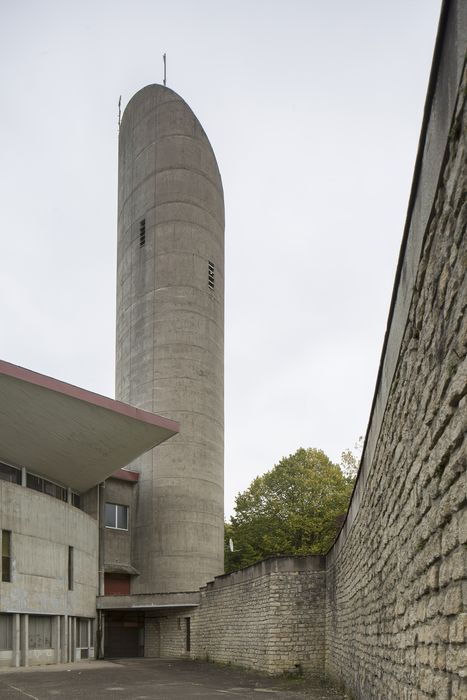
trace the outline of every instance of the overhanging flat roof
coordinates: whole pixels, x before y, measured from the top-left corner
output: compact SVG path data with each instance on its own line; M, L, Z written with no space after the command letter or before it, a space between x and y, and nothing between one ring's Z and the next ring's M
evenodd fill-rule
M190 592L141 594L125 595L98 596L96 600L97 609L106 610L160 610L170 608L174 609L179 608L193 608L198 606L200 602L200 592L198 590Z
M0 460L14 465L21 466L80 492L87 490L139 456L177 433L180 425L176 422L46 376L0 360Z

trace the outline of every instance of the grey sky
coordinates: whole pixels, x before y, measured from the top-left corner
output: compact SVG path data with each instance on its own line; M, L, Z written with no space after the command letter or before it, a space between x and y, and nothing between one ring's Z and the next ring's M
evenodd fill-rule
M226 513L230 514L235 494L297 447L321 447L334 460L366 430L406 210L440 6L440 0L342 0L326 3L316 0L218 0L124 1L3 0L0 4L0 249L1 358L113 397L114 386L117 134L117 102L121 93L123 106L141 86L162 80L162 53L168 54L168 84L190 104L203 125L216 153L224 184L226 207Z

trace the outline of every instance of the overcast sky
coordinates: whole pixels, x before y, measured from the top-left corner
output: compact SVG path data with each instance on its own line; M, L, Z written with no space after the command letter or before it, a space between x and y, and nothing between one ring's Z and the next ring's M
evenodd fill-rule
M162 53L167 52L168 84L188 102L202 123L216 153L224 185L226 208L226 514L230 515L235 495L284 456L302 447L320 447L334 460L366 430L403 229L441 0L232 0L0 0L0 358L113 397L114 391L117 136L118 98L124 105L143 85L162 81Z

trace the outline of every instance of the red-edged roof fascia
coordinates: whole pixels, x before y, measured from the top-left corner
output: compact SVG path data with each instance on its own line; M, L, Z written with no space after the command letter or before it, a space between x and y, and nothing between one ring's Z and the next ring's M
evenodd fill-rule
M4 361L0 359L0 374L21 380L57 393L74 398L95 406L107 409L114 412L140 421L176 432L180 431L180 426L178 422L171 420L90 391L81 388L76 386Z
M107 478L113 478L124 481L138 482L140 476L139 472L132 471L121 468L117 470L113 473Z

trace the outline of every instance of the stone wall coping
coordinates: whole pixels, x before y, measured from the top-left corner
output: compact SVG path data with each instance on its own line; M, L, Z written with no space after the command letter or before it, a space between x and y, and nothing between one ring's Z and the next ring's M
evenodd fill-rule
M248 567L229 573L218 576L199 590L202 592L217 588L226 587L266 576L273 574L288 573L298 573L305 572L309 573L325 571L325 557L321 555L288 556L269 557Z
M394 285L381 357L360 466L345 521L333 545L327 554L327 569L331 566L345 544L360 507L380 432L391 386L396 370L414 288L423 242L433 211L433 206L446 154L449 134L457 100L466 52L467 4L461 0L445 0L442 7L429 82L406 220Z

